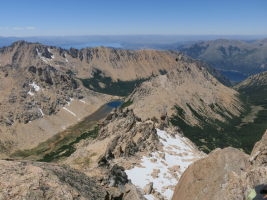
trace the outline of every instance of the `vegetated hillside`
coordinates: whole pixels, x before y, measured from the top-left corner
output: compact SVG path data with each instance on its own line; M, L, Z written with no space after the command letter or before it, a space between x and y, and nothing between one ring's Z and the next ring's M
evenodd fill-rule
M136 114L143 119L150 118L159 118L168 116L173 125L180 127L186 137L187 137L200 147L201 150L208 152L214 148L232 145L235 146L242 146L238 135L228 134L225 128L228 126L232 128L231 122L241 118L241 116L246 110L245 106L241 100L238 92L230 88L223 85L208 72L200 63L185 56L181 56L177 61L178 67L163 75L160 75L142 83L127 100L123 106L128 106L129 109L133 109Z
M183 46L178 49L190 56L207 62L217 69L221 70L222 73L230 79L234 81L239 81L244 80L247 76L267 70L267 40L260 40L252 42L248 42L235 40L231 40L219 39L220 40L205 41Z
M249 118L246 120L250 123L245 123L243 127L239 130L242 132L247 136L246 138L254 143L261 138L262 134L267 128L267 72L264 72L251 76L244 81L239 84L235 87L243 96L246 96L246 100L247 102L251 107L251 112L254 112L254 117L253 115Z

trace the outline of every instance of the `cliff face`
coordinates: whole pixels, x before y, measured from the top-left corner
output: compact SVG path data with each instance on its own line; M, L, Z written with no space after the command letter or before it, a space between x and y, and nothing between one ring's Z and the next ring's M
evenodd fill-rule
M267 174L266 161L266 143L267 131L262 138L255 146L250 156L243 153L236 149L228 148L221 150L216 150L208 155L207 157L196 162L187 169L177 185L173 196L173 200L187 199L210 200L214 199L225 200L261 199L266 195Z

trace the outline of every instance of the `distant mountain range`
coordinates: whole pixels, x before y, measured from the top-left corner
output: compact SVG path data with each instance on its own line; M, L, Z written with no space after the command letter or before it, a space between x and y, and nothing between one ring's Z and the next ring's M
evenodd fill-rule
M227 77L233 81L240 81L245 79L250 75L265 71L267 70L267 39L260 40L248 42L237 40L230 40L220 39L218 40L204 41L188 45L184 45L177 48L177 49L194 58L207 62L214 67L219 70Z
M30 42L38 42L50 46L60 47L66 49L74 48L79 49L90 47L97 47L102 46L123 49L131 49L135 50L140 49L145 49L168 50L180 51L191 57L208 63L212 67L217 69L230 80L234 82L239 82L251 75L267 70L267 39L258 40L258 38L264 38L259 36L175 36L147 35L124 35L120 36L68 36L32 37L27 37L23 38L13 37L0 37L0 47L7 46L18 40L24 40ZM219 38L226 38L224 39L217 39ZM230 84L225 82L228 86Z

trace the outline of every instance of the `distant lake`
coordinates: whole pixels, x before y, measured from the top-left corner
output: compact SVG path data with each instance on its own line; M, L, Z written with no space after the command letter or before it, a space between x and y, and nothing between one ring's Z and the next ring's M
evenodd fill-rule
M232 71L225 71L219 70L222 74L232 81L236 82L240 82L244 80L249 76L247 75L246 75L240 72Z
M112 101L106 104L110 107L115 108L116 108L120 106L123 102L119 100L114 100L116 101Z

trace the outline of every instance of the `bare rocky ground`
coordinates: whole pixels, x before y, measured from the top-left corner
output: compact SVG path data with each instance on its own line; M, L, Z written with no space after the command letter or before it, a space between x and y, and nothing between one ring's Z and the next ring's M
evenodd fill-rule
M233 148L219 149L215 150L206 157L196 162L189 167L182 176L175 190L173 200L181 200L179 199L188 200L214 200L212 199L225 200L264 199L264 195L266 197L267 172L266 163L267 156L266 155L267 131L260 141L256 143L250 156L238 150Z

